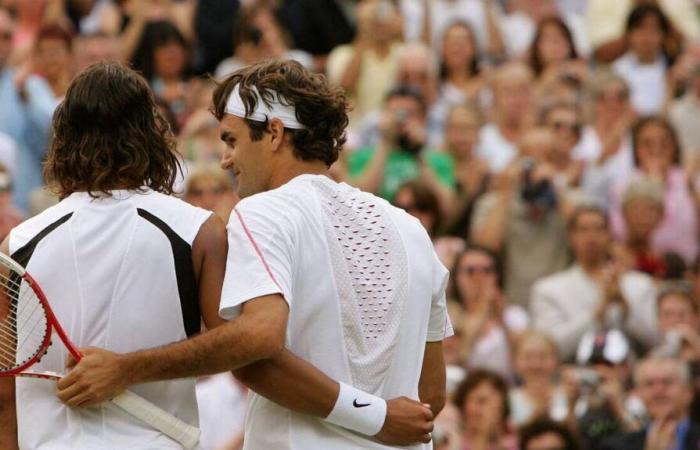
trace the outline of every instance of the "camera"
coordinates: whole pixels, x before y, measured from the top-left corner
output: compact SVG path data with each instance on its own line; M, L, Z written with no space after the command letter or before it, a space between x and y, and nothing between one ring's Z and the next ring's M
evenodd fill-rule
M523 184L521 190L521 199L527 204L534 206L540 206L546 209L551 209L555 207L557 203L556 193L551 182L547 180L534 181L532 175L537 163L531 158L525 158L523 161Z
M577 382L581 387L582 389L586 389L590 391L596 390L600 382L600 377L598 373L594 369L583 367L574 370L574 374Z

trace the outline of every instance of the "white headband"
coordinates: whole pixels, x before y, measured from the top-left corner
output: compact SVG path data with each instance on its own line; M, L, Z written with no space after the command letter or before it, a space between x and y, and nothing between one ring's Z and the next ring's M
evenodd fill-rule
M246 115L246 108L239 91L238 83L233 89L227 101L225 109L225 113L240 117L263 122L273 118L277 118L283 123L286 128L295 129L305 129L306 127L297 120L294 106L285 104L280 101L280 97L276 92L272 91L272 98L269 106L263 101L256 87L252 85L251 90L257 98L255 109L248 115Z

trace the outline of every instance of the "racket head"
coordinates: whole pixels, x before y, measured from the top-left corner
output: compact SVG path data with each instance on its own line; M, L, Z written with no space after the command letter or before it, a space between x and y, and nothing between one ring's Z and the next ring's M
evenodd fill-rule
M0 253L0 376L15 376L19 375L41 359L51 342L53 316L45 296L38 284L24 269L21 265L6 255Z

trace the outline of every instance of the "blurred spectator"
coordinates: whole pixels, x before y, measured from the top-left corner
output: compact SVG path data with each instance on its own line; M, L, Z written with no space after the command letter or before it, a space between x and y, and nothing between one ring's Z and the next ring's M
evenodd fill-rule
M625 79L629 85L631 92L631 102L637 114L646 115L660 113L668 101L667 80L667 70L672 63L664 52L664 42L671 33L670 23L660 8L653 3L637 6L631 12L627 21L626 34L629 46L629 50L612 64L613 70Z
M452 299L462 306L464 313L460 324L462 355L463 361L468 368L486 368L498 373L507 380L514 381L513 372L511 343L528 328L529 320L528 315L522 307L509 304L501 291L501 268L497 256L488 249L475 246L470 246L457 257L452 273L453 292Z
M117 38L108 34L99 32L94 34L79 35L74 39L75 69L78 73L94 63L102 61L116 61L119 57L119 42Z
M622 254L627 260L630 267L660 279L669 279L669 267L663 254L654 247L652 242L653 234L663 217L664 209L663 187L658 181L643 177L631 182L625 192L622 203L622 213L624 220L626 232L626 237L621 247Z
M452 267L458 254L464 250L466 244L464 239L456 236L442 235L442 218L438 199L431 187L421 180L410 180L401 185L396 194L394 204L420 220L422 224L432 239L435 252L446 267Z
M537 281L532 290L531 310L535 327L543 332L550 334L558 344L562 358L566 361L571 361L580 339L585 333L605 324L611 317L621 313L623 317L622 329L643 348L650 348L656 338L655 287L652 279L644 274L627 270L611 253L611 239L605 212L593 207L581 206L574 211L568 224L569 242L574 254L574 265L568 269Z
M644 407L639 398L627 389L630 383L631 371L633 360L629 341L618 328L592 330L588 332L582 338L577 351L577 361L579 365L576 369L566 368L563 373L563 384L567 390L569 403L576 417L570 417L570 421L577 430L582 440L584 448L588 450L599 450L608 438L622 432L638 429L644 414Z
M510 406L513 423L518 426L528 423L535 419L545 417L559 421L566 421L569 411L567 392L558 384L559 361L557 345L550 337L542 333L534 331L529 331L519 338L515 347L515 355L514 359L517 376L522 385L510 391Z
M689 81L689 87L684 96L673 101L669 107L668 116L670 121L673 125L681 143L682 153L682 162L685 167L697 162L700 158L700 128L697 123L697 118L700 117L700 61L694 62Z
M239 12L233 27L233 55L225 59L217 66L215 73L216 78L223 78L238 69L268 59L276 58L281 59L292 59L297 61L307 68L313 69L313 60L311 55L303 51L291 49L291 40L279 19L277 10L268 3L264 2L258 2L242 8Z
M570 11L565 13L560 12L555 0L520 0L512 2L511 7L505 16L501 18L500 24L507 52L513 59L524 55L531 44L536 33L536 28L540 22L549 17L560 17L572 32L576 46L576 50L579 54L588 55L590 51L590 45L583 17L575 12Z
M578 156L582 125L582 117L576 105L571 103L555 103L546 108L542 114L543 124L549 128L555 136L551 150L547 156L547 160L553 167L556 173L553 179L554 184L562 191L578 187L580 183L585 163Z
M509 422L508 389L505 381L495 373L487 370L477 369L470 371L466 379L458 389L453 402L460 410L462 414L463 428L462 450L517 450L517 437Z
M220 139L219 126L218 121L213 117L209 111L201 109L193 113L188 119L179 136L178 149L185 159L190 162L218 162L222 155L225 145Z
M604 450L637 450L662 449L697 450L700 437L700 427L689 420L688 413L693 393L688 368L681 360L668 357L650 357L638 362L635 372L635 382L636 388L646 407L651 423L639 431L631 432L609 440L604 446Z
M387 199L392 200L401 184L409 179L422 178L433 190L450 189L454 183L454 172L451 159L447 154L424 148L427 140L425 103L421 94L411 87L398 86L387 94L379 125L381 136L379 144L373 148L363 148L349 154L348 165L350 180L361 189L378 194Z
M582 82L586 80L587 72L585 61L579 59L570 29L560 17L552 16L541 20L538 25L528 55L530 67L541 86L550 84L564 75L578 80Z
M611 188L611 223L615 238L624 241L626 234L622 213L622 200L626 187L636 178L645 176L654 179L663 186L664 206L664 216L655 230L652 242L653 247L662 252L673 252L683 257L687 263L692 263L698 254L698 208L693 188L689 184L688 176L680 166L680 148L675 132L666 119L659 115L640 119L633 128L633 139L635 172L627 177L619 177Z
M177 118L178 123L182 123L186 114L186 106L187 82L190 74L189 59L189 45L180 31L173 23L166 21L149 22L143 30L140 42L134 56L134 68L141 71L143 75L149 82L155 94L166 102Z
M10 136L18 146L14 188L13 192L15 205L21 210L27 211L30 192L42 185L41 162L46 151L53 111L57 103L51 90L47 83L39 77L30 75L30 68L26 66L19 69L10 68L7 64L12 48L12 41L14 30L14 22L8 11L0 7L0 106L0 131Z
M184 200L195 206L215 212L224 222L227 222L232 209L238 201L238 197L234 190L234 185L229 174L220 168L217 164L207 164L197 165L190 169L187 179L185 191Z
M595 51L595 58L602 63L610 63L627 51L628 44L625 34L625 23L631 11L635 6L647 3L657 4L672 23L676 33L681 35L688 39L697 40L700 36L700 27L695 10L696 6L693 0L658 0L651 2L644 0L588 0L587 17L587 28L590 39Z
M13 228L21 223L25 217L13 206L12 199L12 180L11 176L1 164L0 166L0 239L4 240L11 230Z
M568 249L561 243L566 241L565 218L571 206L567 192L558 192L553 182L555 172L545 156L553 147L553 135L548 129L536 128L525 133L521 145L521 157L509 166L495 181L492 189L477 201L473 215L471 230L471 241L503 254L506 268L505 283L506 296L512 303L526 307L529 303L529 294L531 286L537 279L565 268L569 260Z
M659 333L662 338L660 347L656 351L667 356L679 357L688 363L693 370L695 375L700 367L700 313L697 298L690 283L679 281L665 283L661 286L657 300Z
M406 34L408 39L416 39L420 36L427 43L436 48L446 35L446 31L453 23L458 22L468 24L474 31L474 45L478 52L499 60L504 54L504 47L498 22L499 14L496 2L479 0L441 0L423 1L421 6L416 2L405 0L401 2L406 16Z
M329 54L326 69L329 81L343 87L354 102L354 109L351 116L351 121L356 123L364 114L380 108L382 100L393 84L396 77L401 46L398 41L400 26L400 15L393 3L388 0L362 0L357 7L357 33L352 43L338 46Z
M445 149L452 158L454 167L455 189L447 192L450 194L443 201L443 210L446 214L446 229L449 234L465 238L469 236L472 213L476 200L487 191L490 180L489 168L487 162L478 157L476 153L482 119L480 113L476 108L464 105L459 105L452 108L447 117L445 129Z
M69 32L57 25L43 26L39 31L36 40L36 47L34 53L34 67L38 75L42 76L48 83L56 99L60 100L64 97L74 73L75 62L73 56L73 37Z
M538 419L521 428L519 432L520 450L581 450L581 447L573 432L564 424L547 419Z
M68 17L72 25L72 28L76 30L81 34L89 34L104 33L108 35L115 36L121 31L122 25L122 14L120 10L120 3L125 3L124 1L106 0L70 0L65 2L66 8L65 13Z
M441 100L449 105L464 103L469 103L473 105L482 105L480 95L484 93L484 81L480 74L479 51L477 47L475 35L470 25L465 22L454 22L445 29L442 41L440 57L440 77L441 85L440 90Z
M520 63L509 63L496 70L492 80L494 100L493 122L486 125L481 129L479 143L479 156L487 160L493 172L499 172L518 156L517 143L532 124L532 90L533 76L527 65Z
M577 156L591 162L584 172L583 187L601 206L608 206L610 185L617 179L626 176L633 170L634 162L630 130L636 118L629 101L629 89L624 79L610 71L599 71L593 76L590 87L593 104L593 118L591 126L584 128Z

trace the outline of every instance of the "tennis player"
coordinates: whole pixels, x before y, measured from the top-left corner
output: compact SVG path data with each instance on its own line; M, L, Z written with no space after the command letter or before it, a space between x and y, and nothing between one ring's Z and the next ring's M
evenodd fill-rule
M213 111L221 123L221 139L228 145L221 164L236 173L241 201L231 215L228 228L229 249L219 314L230 321L214 330L169 346L125 354L84 348L85 356L58 385L60 398L70 406L92 406L110 398L132 384L209 374L234 369L236 375L258 393L251 396L246 426L245 449L354 449L385 448L385 444L414 444L411 448L429 448L433 414L441 409L445 400L445 373L441 340L452 332L446 315L445 292L448 274L433 251L431 241L417 220L373 195L333 181L325 175L343 144L347 120L345 95L294 62L268 62L239 70L224 81L214 93ZM282 369L296 366L297 372ZM294 359L292 353L309 362ZM419 399L424 405L407 398Z
M43 288L60 323L77 345L94 345L125 352L179 341L199 332L202 317L209 328L219 324L218 307L227 249L225 225L214 215L170 196L179 168L174 140L164 119L158 113L146 81L132 71L118 64L99 64L91 67L74 80L54 117L54 138L45 163L45 174L62 200L57 204L13 229L0 249L24 266ZM117 408L103 406L79 411L68 408L55 397L56 384L45 380L1 378L0 448L5 449L172 449L181 448L177 443ZM132 387L133 391L192 425L199 425L194 380L182 379ZM64 372L67 352L62 345L53 345L35 369Z

